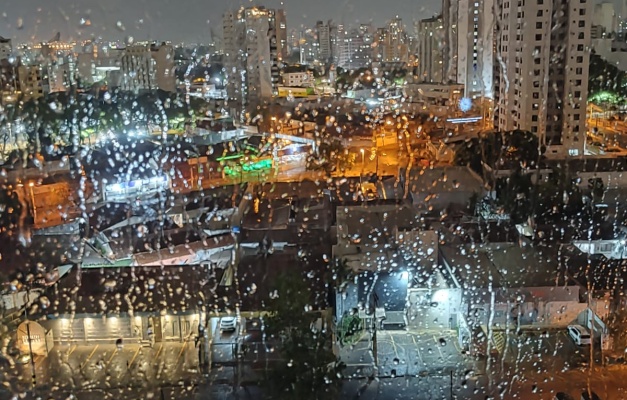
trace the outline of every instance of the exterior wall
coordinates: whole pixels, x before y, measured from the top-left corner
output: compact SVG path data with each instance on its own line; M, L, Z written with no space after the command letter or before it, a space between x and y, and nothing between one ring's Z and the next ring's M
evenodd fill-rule
M132 46L127 48L121 60L122 76L122 88L125 90L138 90L149 89L153 87L154 83L152 59L151 51L149 46Z
M560 302L548 302L544 304L544 311L540 314L538 322L539 325L545 325L553 327L565 327L575 321L582 312L587 309L587 303Z
M467 207L470 203L471 198L475 196L476 192L470 191L460 191L433 193L428 191L420 192L415 191L411 193L411 196L413 205L421 209L438 210L443 210L451 206L458 207Z
M283 75L283 85L290 87L305 87L303 86L311 87L314 83L314 79L313 74L310 70L305 72L301 72L285 73Z
M408 302L407 318L409 326L416 329L457 329L459 324L458 321L458 316L461 310L462 289L438 289L434 291L427 289L409 289ZM428 296L427 305L424 304L424 296Z
M409 98L411 102L420 102L427 105L450 106L455 107L459 101L463 96L463 85L455 84L435 84L414 82L405 84L405 96Z
M95 316L89 317L82 315L76 316L73 320L68 316L64 316L57 319L48 319L40 323L47 330L52 330L54 342L60 344L75 343L79 344L108 343L114 343L119 339L141 342L150 341L151 337L156 341L182 341L190 339L197 334L199 321L201 315L196 313L187 315L141 316L132 317L125 315L114 317ZM148 326L152 326L152 335Z
M282 61L286 59L288 55L287 41L286 18L286 12L282 9L278 9L276 12L276 21L275 25L276 39L277 55L278 61Z
M444 81L444 71L443 54L444 50L441 45L444 34L444 29L442 17L435 17L437 18L426 19L419 22L417 26L418 34L418 56L419 64L415 79L420 82L433 82L440 83Z
M466 95L473 97L478 96L492 98L493 83L492 79L494 58L493 50L494 36L494 0L462 0L454 3L457 7L457 42L456 57L457 65L456 69L457 77L456 82L464 85Z
M19 66L18 70L19 88L25 100L43 98L44 91L44 87L40 68L35 66Z
M167 92L176 92L176 82L174 56L174 48L170 45L162 45L152 52L152 56L155 61L155 81L156 87Z
M11 39L0 37L0 60L7 59L11 55L12 51L12 43Z
M321 21L318 21L316 25L318 36L318 42L319 52L318 57L321 62L325 63L329 61L332 56L331 33L331 29L329 24Z
M518 129L529 130L538 136L543 144L547 145L548 153L577 156L583 154L585 129L591 19L591 11L589 1L543 1L541 5L537 1L520 2L505 0L496 0L496 19L501 21L496 30L496 57L494 73L495 119L495 129L503 131Z

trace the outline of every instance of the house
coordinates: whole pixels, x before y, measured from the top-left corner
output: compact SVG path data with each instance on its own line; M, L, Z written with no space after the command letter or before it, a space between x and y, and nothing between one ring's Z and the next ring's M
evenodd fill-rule
M581 286L570 279L566 264L586 263L580 252L569 257L568 252L549 247L533 247L516 243L440 245L441 264L448 273L448 277L463 293L459 316L459 343L471 350L477 337L490 337L489 332L525 327L562 328L580 319L589 306L584 300Z
M333 247L333 257L356 275L354 279L343 286L336 294L336 315L339 319L357 310L362 318L369 319L376 315L382 329L443 329L455 328L461 292L449 282L438 264L439 235L433 230L427 230L412 207L401 205L373 205L375 206L337 207L337 242Z

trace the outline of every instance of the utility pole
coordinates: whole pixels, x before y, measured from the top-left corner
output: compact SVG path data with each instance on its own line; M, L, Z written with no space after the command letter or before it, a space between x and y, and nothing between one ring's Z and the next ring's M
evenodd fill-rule
M450 400L453 400L454 396L453 395L453 369L451 369L450 374Z
M30 288L27 291L27 301L25 306L24 311L26 322L27 335L29 347L29 353L31 365L32 373L32 381L33 391L37 390L36 389L36 369L33 355L32 344L32 340L30 328L30 322L28 312L28 308L30 305Z

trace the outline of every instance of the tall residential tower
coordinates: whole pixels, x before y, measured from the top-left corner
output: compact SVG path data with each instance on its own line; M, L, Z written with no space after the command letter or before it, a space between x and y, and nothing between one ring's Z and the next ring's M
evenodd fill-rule
M225 13L223 17L223 30L225 62L228 78L227 93L231 103L236 109L236 114L242 116L249 107L258 105L263 99L268 99L276 92L279 79L278 55L276 30L277 24L275 11L261 7L249 7Z
M494 77L494 121L496 129L503 131L518 129L529 130L538 136L542 144L547 146L547 153L577 156L583 154L585 135L591 17L591 0L496 0L496 47Z

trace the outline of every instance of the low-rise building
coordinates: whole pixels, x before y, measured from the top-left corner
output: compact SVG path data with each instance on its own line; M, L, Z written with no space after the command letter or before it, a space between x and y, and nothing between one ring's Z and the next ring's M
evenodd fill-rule
M416 167L410 171L408 177L402 178L408 182L403 182L415 207L426 212L448 210L458 210L463 211L472 206L473 199L482 198L485 190L482 178L468 167L452 166L435 166L422 169Z
M455 109L464 95L464 85L460 84L452 84L426 83L418 80L409 82L404 86L404 94L408 101L420 103L426 106L451 107Z
M88 269L74 268L39 298L38 320L47 331L52 331L53 341L58 344L81 343L89 344L115 343L121 340L150 343L173 340L178 341L193 339L199 332L199 326L204 326L210 306L216 303L216 287L223 271L206 266L177 266L160 268L150 267Z
M312 71L308 70L307 71L295 72L286 72L282 74L283 85L289 87L314 87L314 76Z

